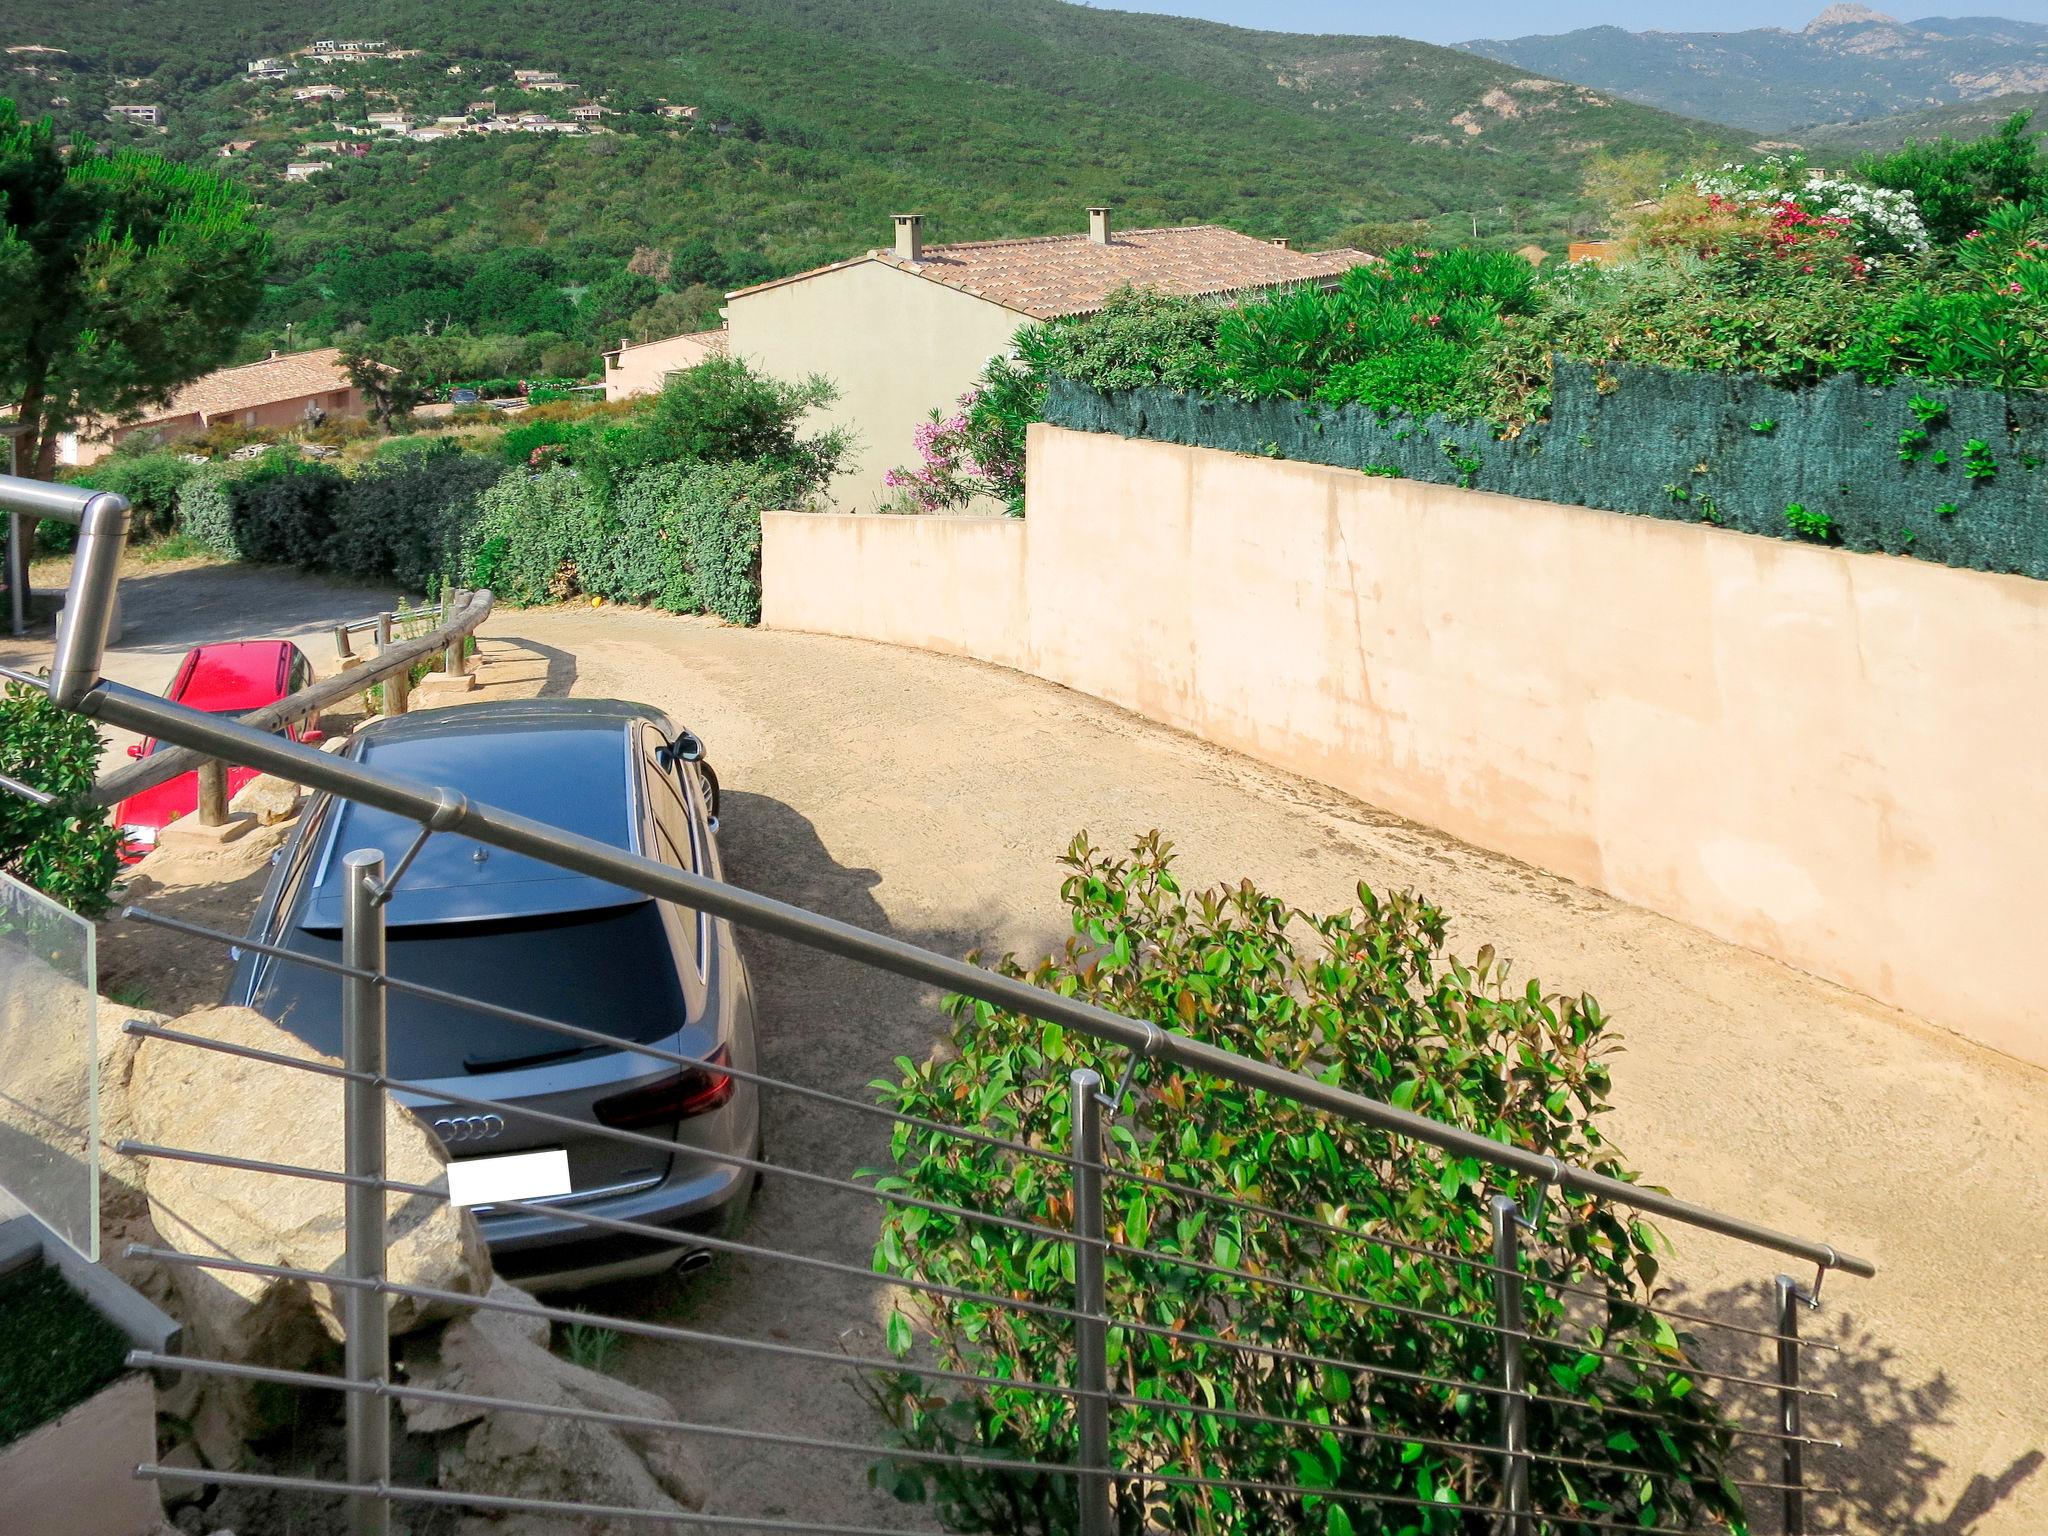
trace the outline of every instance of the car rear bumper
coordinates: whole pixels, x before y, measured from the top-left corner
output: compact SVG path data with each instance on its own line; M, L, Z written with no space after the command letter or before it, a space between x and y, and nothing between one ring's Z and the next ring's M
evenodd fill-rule
M756 1177L752 1168L701 1162L683 1151L669 1177L649 1187L616 1195L580 1199L567 1207L579 1213L662 1228L678 1235L676 1240L612 1230L585 1221L482 1209L478 1217L497 1274L529 1291L567 1290L658 1273L710 1249L685 1241L689 1233L728 1238L740 1231Z

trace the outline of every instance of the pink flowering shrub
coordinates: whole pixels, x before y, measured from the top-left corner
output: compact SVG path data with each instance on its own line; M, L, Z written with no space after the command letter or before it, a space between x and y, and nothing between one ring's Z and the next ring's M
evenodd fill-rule
M883 482L912 511L930 513L956 509L984 496L1013 503L1021 493L1023 470L1019 448L992 417L983 387L977 384L960 397L950 416L936 409L912 433L917 462L888 470Z

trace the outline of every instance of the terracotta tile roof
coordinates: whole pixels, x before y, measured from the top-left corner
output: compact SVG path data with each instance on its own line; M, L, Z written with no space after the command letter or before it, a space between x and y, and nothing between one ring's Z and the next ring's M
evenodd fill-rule
M1332 278L1374 258L1352 249L1300 253L1217 225L1116 231L1105 245L1084 234L929 245L915 264L887 249L736 291L730 299L873 260L983 298L1035 319L1048 319L1091 313L1119 288L1128 286L1184 295L1219 295Z
M209 417L277 402L350 388L348 376L341 366L337 347L287 354L209 373L183 386L167 404L150 412L143 420L156 421L197 414Z

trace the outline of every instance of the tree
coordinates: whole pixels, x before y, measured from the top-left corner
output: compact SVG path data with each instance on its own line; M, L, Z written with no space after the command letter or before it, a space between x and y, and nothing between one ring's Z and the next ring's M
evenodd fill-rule
M167 400L178 387L226 361L260 301L267 249L245 191L222 176L129 149L105 150L83 141L60 147L50 120L24 122L13 102L0 97L0 267L8 302L0 308L0 399L14 399L30 431L25 457L29 473L46 479L54 470L59 436L93 421L117 421Z
M616 345L629 317L659 298L660 291L653 278L627 270L612 273L590 284L581 295L576 312L579 329L601 347Z
M424 400L430 392L423 380L429 369L429 360L418 343L406 337L383 344L380 354L373 354L361 340L351 340L341 347L340 360L351 381L367 400L371 419L387 430Z
M1995 134L1964 143L1945 136L1933 142L1909 142L1893 154L1866 158L1857 173L1875 185L1911 193L1931 238L1941 245L1954 245L1983 223L1994 209L2048 196L2048 179L2030 125L2031 113L2023 110L2009 118Z
M718 289L704 284L692 284L679 290L663 293L628 317L622 326L622 334L634 341L648 341L715 327L724 296Z
M1672 167L1667 156L1652 150L1635 150L1622 153L1599 153L1586 158L1582 179L1582 190L1587 199L1599 205L1612 217L1638 204L1658 197L1671 177Z

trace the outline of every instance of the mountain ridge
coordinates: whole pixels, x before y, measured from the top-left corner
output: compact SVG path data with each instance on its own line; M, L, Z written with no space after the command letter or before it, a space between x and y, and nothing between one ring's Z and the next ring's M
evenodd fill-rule
M1908 22L1861 4L1830 4L1800 30L1764 28L1722 32L1628 31L1615 25L1507 39L1477 39L1458 45L1483 57L1614 92L1623 98L1685 115L1778 135L1814 123L1857 121L2015 92L2048 90L2048 26L1993 17L1930 17Z

